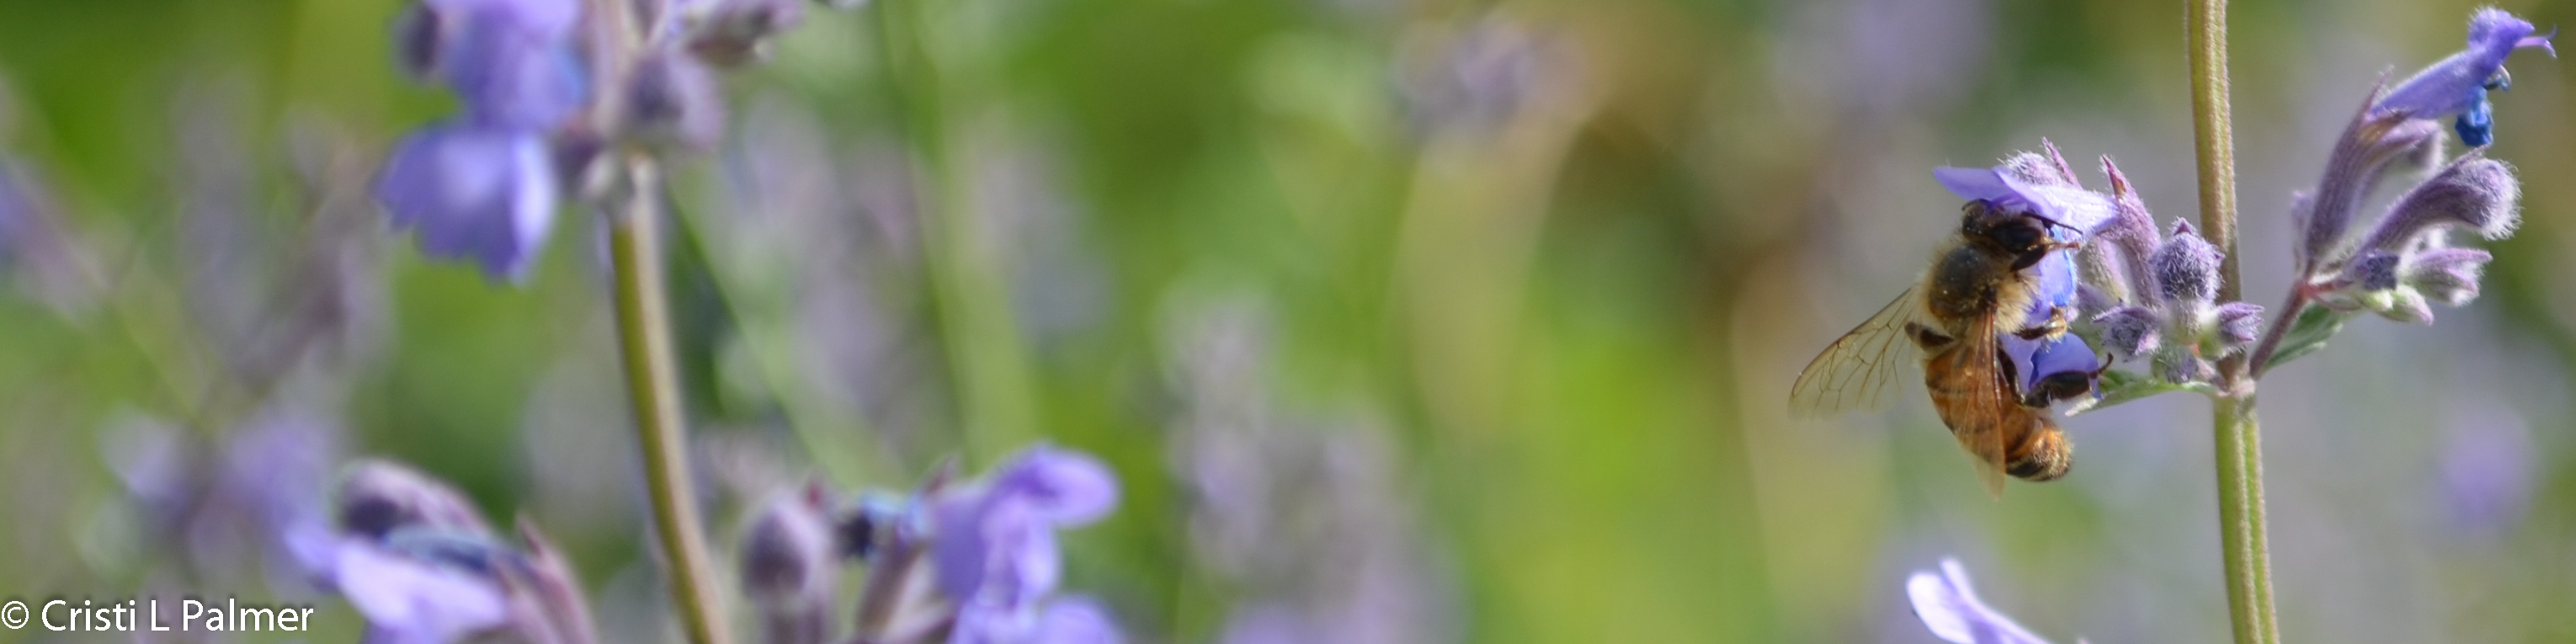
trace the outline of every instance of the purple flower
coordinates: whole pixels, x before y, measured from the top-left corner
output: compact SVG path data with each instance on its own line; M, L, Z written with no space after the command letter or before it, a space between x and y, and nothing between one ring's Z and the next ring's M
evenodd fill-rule
M490 275L519 279L550 231L560 191L547 144L540 134L524 131L483 127L467 123L451 123L425 128L401 141L376 180L376 198L387 208L396 227L417 230L423 252L439 259L473 259Z
M2110 198L2075 185L2034 182L2008 173L2005 166L1983 169L1951 167L1936 168L1933 175L1943 186L1962 198L1987 202L2002 211L2032 213L2086 234L2113 217L2115 211Z
M466 569L401 555L360 539L346 539L333 548L326 576L367 621L370 634L366 641L408 644L441 644L466 640L467 636L499 628L508 622L507 600L500 585L486 575Z
M2508 237L2518 226L2519 184L2510 167L2472 151L2449 164L2431 178L2400 196L2367 234L2349 259L2334 273L2318 277L2318 303L2341 312L2370 311L2402 322L2425 323L2434 319L2429 303L2435 300L2455 307L2477 296L2479 276L2492 255L2482 250L2453 247L2445 231L2455 229L2474 232L2491 241Z
M554 128L586 103L587 83L573 36L581 12L576 0L428 0L425 4L438 23L436 52L428 57L438 77L460 96L473 120L489 126L515 129L546 130Z
M2354 212L2395 161L2417 151L2439 151L2439 127L2434 121L2407 118L2399 114L2374 115L2366 108L2349 123L2329 157L2326 170L2315 191L2295 194L2292 210L2294 225L2304 232L2296 253L2301 267L2310 266L2338 250L2347 233Z
M1094 522L1116 504L1115 480L1104 465L1085 455L1041 446L1024 451L982 482L945 489L930 501L931 553L938 588L959 605L954 644L1027 642L1044 633L1048 620L1042 619L1039 601L1054 589L1060 577L1061 561L1055 530Z
M1908 580L1907 591L1915 613L1935 636L1956 644L2047 644L2044 640L2024 629L2004 614L1985 605L1976 595L1962 566L1957 560L1944 558L1939 575L1926 570L1913 574Z
M2084 339L2072 334L2061 333L2034 339L2025 339L2009 333L2002 338L2005 353L2013 362L2026 405L2043 406L2091 391L2094 376L2101 366L2099 358ZM2037 287L2033 303L2025 318L2025 327L2045 327L2055 323L2072 321L2077 307L2078 289L2073 258L2065 253L2052 253L2030 269L2036 272Z
M2148 258L2148 264L2161 287L2158 293L2167 303L2177 305L2207 304L2216 298L2222 278L2218 273L2224 258L2215 246L2200 238L2189 222L2177 220L2171 237Z
M587 74L578 49L581 8L578 0L425 0L399 27L404 65L443 82L458 94L466 108L464 118L422 129L400 142L376 180L375 195L398 227L417 230L424 253L443 259L473 259L491 276L519 279L548 232L561 191L549 139L588 103Z
M2467 48L2423 70L2394 89L2375 106L2374 114L2399 114L2418 119L2436 119L2459 114L2455 127L2465 143L2473 147L2486 146L2492 139L2487 92L2491 89L2506 89L2510 82L2502 64L2511 52L2519 48L2538 47L2555 55L2549 40L2556 32L2532 37L2535 26L2500 9L2486 8L2474 14L2470 21Z
M2499 240L2510 236L2520 223L2518 212L2519 185L2510 167L2501 162L2485 158L2480 151L2471 151L2450 163L2431 178L2400 196L2363 240L2359 248L2403 252L2417 244L2430 230L2454 228L2475 232L2486 239Z

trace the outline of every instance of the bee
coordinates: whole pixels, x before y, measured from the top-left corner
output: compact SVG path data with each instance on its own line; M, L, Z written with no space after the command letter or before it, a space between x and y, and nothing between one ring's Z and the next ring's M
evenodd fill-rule
M2038 483L2064 477L2071 464L2072 445L2051 417L2047 403L2082 393L2090 384L2081 380L2049 379L2022 393L2013 362L2000 349L2006 332L2027 339L2054 338L2066 332L2067 312L2056 308L2044 323L2026 322L2039 286L2029 269L2055 251L2079 245L2051 237L2049 226L2067 227L2037 214L2002 211L1986 201L1971 201L1964 207L1960 227L1939 252L1922 279L1873 316L1832 343L1802 371L1791 390L1793 412L1809 417L1883 408L1891 379L1902 359L1920 351L1924 382L1936 411L1977 465L1989 492L2000 496L2006 475Z

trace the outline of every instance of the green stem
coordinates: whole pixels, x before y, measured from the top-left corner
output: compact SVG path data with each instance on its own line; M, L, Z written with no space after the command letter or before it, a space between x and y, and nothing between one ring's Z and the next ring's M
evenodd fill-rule
M628 190L622 200L610 199L611 253L614 271L616 318L632 411L638 426L653 519L669 572L671 591L691 642L698 644L728 644L731 640L722 617L721 595L715 589L707 545L701 532L698 508L691 497L695 489L686 452L681 404L663 276L658 211L663 196L656 166L649 156L638 155L624 160Z
M910 146L915 201L921 224L926 265L948 355L970 462L986 462L1036 435L1035 392L998 253L984 221L979 221L959 178L960 164L947 119L964 111L959 89L970 75L957 71L975 66L940 53L930 35L956 32L933 28L942 24L932 12L956 5L932 0L885 0L879 3L879 23L889 74L904 122L904 137Z
M2241 353L2220 363L2219 395L2212 406L2221 531L2231 622L2237 644L2272 644L2279 641L2270 579L2261 474L2259 424L2255 414L2254 386L2246 358ZM2228 92L2225 0L2190 0L2188 37L2202 231L2224 254L2220 301L2239 301L2241 286L2236 239L2236 208Z

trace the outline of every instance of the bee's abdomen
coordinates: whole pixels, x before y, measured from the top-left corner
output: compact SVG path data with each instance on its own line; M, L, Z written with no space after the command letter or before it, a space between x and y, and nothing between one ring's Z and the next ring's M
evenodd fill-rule
M2006 470L2011 476L2034 482L2052 481L2064 476L2071 468L2072 446L2062 430L2042 418L2036 428L2022 444L2009 455Z

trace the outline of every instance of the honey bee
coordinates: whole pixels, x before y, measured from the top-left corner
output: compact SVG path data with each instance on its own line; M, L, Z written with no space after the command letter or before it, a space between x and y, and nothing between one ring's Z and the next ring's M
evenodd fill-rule
M2038 280L2026 270L2054 251L2078 245L2051 237L2048 226L2066 227L2041 215L2002 211L1982 200L1965 205L1960 228L1941 250L1921 281L1829 346L1800 373L1791 393L1793 412L1813 418L1844 411L1881 409L1900 360L1920 350L1924 381L1934 407L1964 449L1974 458L1989 492L2000 496L2006 475L2039 483L2064 476L2071 465L2071 443L2051 418L2046 404L2081 393L2087 383L2052 380L2021 393L2013 362L1999 349L2007 332L2029 340L2065 334L2067 314L2056 309L2045 324L2027 324L2024 320L2034 301Z

